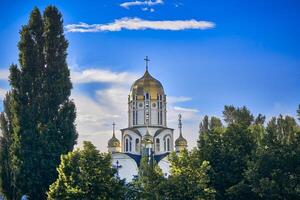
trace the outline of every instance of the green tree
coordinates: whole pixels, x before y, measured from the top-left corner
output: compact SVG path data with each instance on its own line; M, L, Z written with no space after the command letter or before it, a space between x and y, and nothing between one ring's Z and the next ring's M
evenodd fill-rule
M138 176L130 183L127 186L126 199L134 200L134 199L138 200L139 199L152 200L157 199L155 200L164 199L164 195L162 191L163 183L165 182L165 178L163 176L162 171L157 164L154 159L149 159L149 157L147 156L142 156L140 163Z
M124 199L124 182L116 178L116 170L111 167L111 158L110 154L104 153L100 153L92 143L84 141L83 150L78 149L73 152L69 152L68 154L61 157L61 163L58 168L58 178L50 187L48 194L48 200L87 200Z
M299 104L297 112L298 120L300 120L300 106Z
M42 176L47 178L42 179L44 187L43 192L47 191L49 185L55 181L57 176L56 168L60 162L60 155L72 151L78 136L74 122L76 118L76 111L74 102L69 99L71 93L72 85L70 79L70 72L66 60L68 43L64 35L64 31L62 15L56 7L48 6L45 10L43 16L44 26L44 55L45 63L43 81L45 82L42 90L43 94L41 97L43 103L41 105L41 120L38 127L43 136L42 143L43 156L41 162Z
M249 126L253 122L254 118L253 116L248 109L244 106L240 108L236 108L233 106L225 106L223 111L224 121L227 122L228 125L236 123L237 124L239 124L243 126Z
M10 111L10 94L8 93L5 98L3 104L4 102L4 110L5 111L0 114L0 126L2 135L0 138L0 176L1 174L0 183L0 193L1 193L8 198L6 199L12 199L14 195L14 188L12 184L12 171L11 167L10 150L12 142L12 129L11 125L7 122L12 121L11 116L12 118Z
M251 158L251 156L256 147L255 139L250 127L254 117L246 107L238 108L231 106L225 106L224 113L224 120L229 125L225 128L218 122L217 126L209 128L205 131L199 131L201 132L198 143L199 158L202 162L207 160L210 164L211 168L208 172L211 187L216 188L216 199L230 199L231 197L230 191L244 179L243 174L247 167L247 163ZM220 121L215 119L214 121Z
M210 181L208 174L210 167L209 162L205 161L201 162L199 159L198 152L195 150L189 152L185 150L176 155L176 153L171 154L170 158L171 168L171 174L165 183L164 188L164 199L176 200L177 199L191 199L189 200L198 199L204 199L208 200L211 199L215 199L215 189L209 185Z
M67 50L68 44L63 33L63 23L61 14L54 6L48 6L45 11L43 17L37 8L34 8L30 16L29 22L23 26L20 32L20 40L18 44L19 52L19 62L20 66L14 65L10 66L10 75L9 79L11 87L9 108L4 112L5 120L2 116L2 130L9 126L9 130L11 133L11 143L9 149L4 157L9 157L10 163L11 179L4 179L1 169L2 190L8 199L18 199L24 194L28 195L30 199L45 199L47 190L50 184L56 180L57 175L56 168L60 161L60 155L72 151L77 138L77 134L74 123L76 118L75 105L69 98L72 85L70 81L70 73L66 61ZM8 186L12 185L15 189L11 197L5 191L3 185ZM4 142L3 137L0 142Z
M294 118L288 116L284 117L280 115L278 118L272 118L267 127L261 144L258 147L252 161L248 163L248 168L244 175L246 179L242 186L249 188L255 195L257 199L270 199L274 200L278 199L299 199L300 197L300 129Z

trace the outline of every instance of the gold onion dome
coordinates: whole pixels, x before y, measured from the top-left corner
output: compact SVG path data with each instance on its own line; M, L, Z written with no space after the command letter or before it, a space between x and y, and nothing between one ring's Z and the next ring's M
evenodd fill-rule
M115 123L111 124L113 125L113 134L112 138L108 141L108 147L120 147L120 142L115 136Z
M187 141L180 133L180 136L176 139L175 144L175 146L187 146Z
M182 135L182 121L181 119L182 117L180 113L178 116L179 125L178 123L179 131L180 133L178 138L177 138L175 142L175 146L178 146L187 147L187 141Z
M114 134L113 136L108 142L108 147L120 147L120 142L115 136Z
M150 144L153 143L153 138L149 133L148 129L147 128L146 133L143 137L143 138L142 142L146 144Z
M157 80L151 76L147 69L146 70L144 74L140 79L136 80L132 86L131 85L130 96L131 101L134 97L135 96L141 96L143 97L145 93L147 93L149 94L151 99L157 99L158 94L159 95L163 95L165 94L164 91L162 84Z

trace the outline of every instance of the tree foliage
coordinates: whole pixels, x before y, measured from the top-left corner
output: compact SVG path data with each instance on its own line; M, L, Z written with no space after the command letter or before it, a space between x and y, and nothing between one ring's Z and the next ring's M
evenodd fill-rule
M200 130L200 134L198 144L199 158L202 162L207 161L211 164L211 168L208 172L212 187L217 190L216 197L218 199L229 199L228 191L238 183L243 180L243 173L246 168L247 163L250 159L255 147L255 140L249 127L253 121L253 116L246 107L238 108L231 106L225 106L224 113L223 111L224 120L228 125L225 129L220 122L220 120L214 117L210 119L208 124L216 124L212 121L218 121L217 126L208 127L208 129ZM207 122L208 117L205 117L202 124L206 124Z
M104 153L100 153L92 143L84 141L83 150L78 149L61 157L61 163L58 168L58 178L50 187L48 194L48 200L88 200L94 199L96 200L115 199L123 199L124 182L115 177L116 171L111 165L111 158L110 154Z
M138 176L130 183L127 186L126 199L134 200L143 199L147 200L158 199L164 199L164 194L162 193L163 187L165 180L163 176L162 171L157 164L154 159L150 159L150 157L144 155L141 160L140 163Z
M28 195L30 199L45 199L45 194L49 186L56 178L57 174L55 170L60 161L60 155L68 152L72 150L77 138L77 134L74 123L76 116L75 105L69 98L72 85L70 81L70 75L66 60L68 43L65 38L63 32L63 23L61 14L54 6L48 6L44 12L43 17L38 9L34 8L30 15L30 19L26 25L22 26L20 33L20 40L18 44L19 52L19 66L13 64L10 68L10 73L9 80L11 88L9 95L9 105L2 115L1 120L1 126L2 132L8 132L11 140L7 151L1 149L2 158L7 157L10 161L9 165L4 165L9 168L11 179L4 179L5 170L1 170L1 189L8 199L18 199L24 194ZM1 144L8 140L6 136L1 137Z
M255 195L257 199L299 199L300 197L300 129L294 118L288 116L284 117L280 115L278 118L272 118L266 127L261 145L259 145L254 155L254 159L248 164L248 167L244 175L245 179L244 183Z
M164 194L166 198L165 199L175 200L178 199L191 199L189 200L198 199L215 199L215 189L209 185L210 179L208 175L210 168L209 162L206 161L200 162L197 150L194 150L190 152L183 150L177 156L174 152L170 157L171 169L171 174L168 178L165 184Z
M7 197L8 199L12 199L14 195L14 188L12 184L12 170L11 165L12 167L10 156L10 150L12 143L12 129L11 124L7 123L11 121L12 121L12 116L10 110L10 94L8 93L5 98L3 104L4 102L4 110L5 111L0 114L0 124L2 135L0 138L0 176L1 174L0 181L0 189L1 187L0 193L1 193Z

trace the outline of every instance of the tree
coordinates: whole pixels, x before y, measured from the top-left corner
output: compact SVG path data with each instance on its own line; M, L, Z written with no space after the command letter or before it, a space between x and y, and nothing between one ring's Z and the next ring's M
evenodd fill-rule
M56 168L60 162L60 155L72 151L78 136L75 125L76 113L74 102L69 99L71 93L72 85L70 79L70 73L66 61L68 43L63 34L63 22L61 13L57 9L56 7L48 6L45 10L43 15L44 27L44 50L45 66L43 79L45 83L45 87L43 89L42 101L44 102L41 106L41 110L43 114L41 117L41 122L38 127L43 134L42 146L44 156L41 162L43 176L47 176L47 179L41 179L44 181L43 185L45 185L44 194L47 190L49 185L55 181L57 176Z
M260 114L255 118L254 123L254 124L259 125L263 125L265 122L266 117L264 115Z
M299 104L297 112L298 120L300 120L300 104Z
M164 186L164 199L176 200L177 199L191 199L189 200L198 199L215 199L215 189L209 185L210 179L207 172L210 170L209 162L205 161L202 162L199 160L198 153L196 150L189 152L187 150L183 150L177 156L174 152L170 157L171 169L171 174Z
M88 142L84 142L82 151L78 149L61 157L61 163L58 168L58 179L50 186L48 194L48 200L89 200L93 199L97 200L112 199L123 199L124 187L123 189L124 182L116 178L116 170L111 167L111 158L110 154L104 153L100 153L92 143Z
M41 151L39 148L39 138L36 121L38 121L39 105L39 98L41 94L41 82L40 82L42 62L42 52L40 52L42 43L38 43L40 37L42 37L42 19L39 11L36 7L32 12L28 24L22 27L20 34L20 40L18 44L19 52L19 60L20 68L16 65L11 65L10 70L11 100L11 110L12 120L8 123L12 125L13 138L11 148L11 157L12 183L7 183L15 186L16 191L13 199L19 198L24 194L30 194L31 197L38 199L41 193L40 190L41 184L39 180L41 178L39 168L39 161L41 158L39 155Z
M60 155L72 151L77 139L77 134L74 123L76 117L75 104L69 99L72 86L70 79L70 73L66 61L68 43L64 37L62 15L55 7L49 5L44 12L43 18L38 8L34 8L30 16L29 22L23 26L20 32L20 40L18 44L19 52L19 62L20 66L14 65L10 66L10 75L9 79L11 87L9 109L4 112L4 116L12 116L3 121L3 128L9 124L12 138L10 147L7 153L10 159L10 169L12 178L9 180L5 180L1 177L2 185L13 185L15 190L12 197L7 196L8 199L18 199L25 194L31 199L45 199L46 192L50 184L56 180L57 173L55 169L58 165L60 161Z
M233 106L225 106L223 111L224 121L228 123L228 125L236 123L244 126L248 126L253 122L254 118L253 116L248 109L244 106L240 108L236 108Z
M7 197L7 199L12 199L14 195L14 188L12 184L12 171L11 167L10 150L12 142L12 129L11 124L7 123L12 121L11 116L12 118L10 111L10 94L8 93L5 98L4 101L4 110L5 111L0 114L0 126L2 135L0 138L0 176L1 174L0 183L0 193L5 194L3 195Z
M248 163L248 168L244 175L245 179L244 186L250 188L255 194L257 199L299 199L300 197L300 142L300 129L293 118L288 116L284 117L280 115L278 118L272 118L267 127L261 145L259 145L254 155L254 159Z
M207 161L210 163L211 169L207 171L210 179L210 186L216 189L216 199L231 199L230 190L244 179L243 174L247 167L247 163L251 158L252 153L256 147L255 138L249 127L253 121L253 116L246 107L238 108L231 106L225 106L224 113L224 120L228 125L226 128L222 127L220 122L212 124L219 124L214 128L212 127L202 133L199 138L198 143L199 158L202 162ZM221 120L214 119L214 121L219 121Z
M149 160L149 156L147 156L143 155L140 162L139 171L138 175L132 182L132 183L127 184L127 186L126 199L135 200L142 199L149 200L156 199L156 200L160 199L164 199L165 195L162 191L163 183L165 182L165 178L163 176L162 171L157 164L153 158Z

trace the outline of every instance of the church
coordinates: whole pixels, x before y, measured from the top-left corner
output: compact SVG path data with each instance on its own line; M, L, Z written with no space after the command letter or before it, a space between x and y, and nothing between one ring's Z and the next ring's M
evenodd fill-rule
M160 82L150 75L148 68L149 59L146 56L146 69L144 75L132 84L128 97L128 127L121 129L121 141L118 140L115 135L115 123L113 123L113 130L112 137L108 142L108 150L112 155L112 164L117 170L117 174L121 179L125 179L129 183L138 173L138 169L142 156L146 156L154 160L162 170L163 174L167 177L170 171L168 158L168 154L174 151L178 152L187 147L187 140L182 135L182 127L181 116L179 113L178 125L179 136L175 141L175 146L174 143L174 129L167 127L167 98L163 87Z

